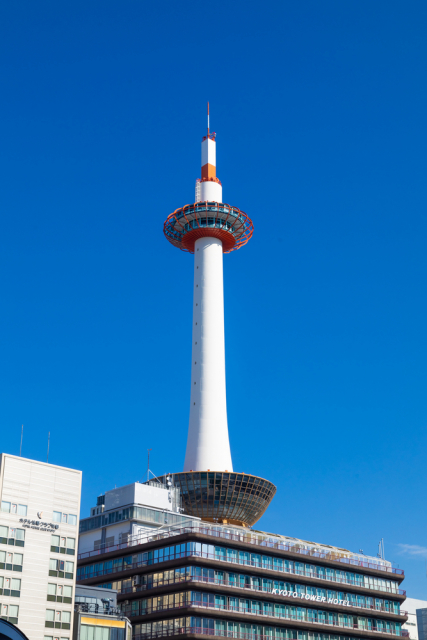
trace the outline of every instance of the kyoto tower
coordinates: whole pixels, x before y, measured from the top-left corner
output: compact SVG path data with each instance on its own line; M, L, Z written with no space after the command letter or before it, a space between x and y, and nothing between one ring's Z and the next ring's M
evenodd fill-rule
M228 430L226 398L223 283L223 255L244 246L253 235L253 224L249 216L236 207L223 203L221 182L216 176L216 134L209 131L209 103L207 134L202 138L201 161L201 178L196 181L195 203L183 206L169 215L164 224L164 235L173 245L194 255L194 274L190 413L187 446L183 472L171 474L174 484L181 489L184 512L206 520L250 526L260 518L275 494L276 487L268 481L252 475L233 472Z

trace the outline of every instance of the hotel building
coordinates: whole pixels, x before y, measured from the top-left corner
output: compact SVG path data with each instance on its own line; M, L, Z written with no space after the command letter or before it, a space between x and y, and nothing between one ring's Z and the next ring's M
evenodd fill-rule
M264 637L281 640L353 640L365 638L395 638L409 635L400 628L408 618L401 608L406 593L400 586L404 576L403 571L392 567L390 562L353 553L347 550L236 526L215 524L187 516L184 522L166 526L160 523L174 515L145 507L146 514L139 524L150 525L150 531L127 537L127 541L89 551L85 531L92 518L82 519L81 548L78 561L78 583L118 590L118 607L131 621L135 640L180 635L200 638L205 635L234 637L246 640L258 640ZM129 507L121 506L113 517L122 518L121 525L130 528L132 518ZM100 526L109 527L111 511L104 513ZM157 523L153 529L153 513L159 514Z
M0 617L16 625L30 640L70 640L72 636L74 596L76 577L77 545L82 473L78 471L7 454L0 454Z

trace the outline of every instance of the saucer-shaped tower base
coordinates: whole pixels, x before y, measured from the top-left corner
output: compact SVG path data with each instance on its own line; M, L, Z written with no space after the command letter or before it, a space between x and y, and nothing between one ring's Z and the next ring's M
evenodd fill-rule
M272 500L276 492L276 487L269 481L256 476L242 473L210 471L193 471L172 474L172 484L181 490L183 512L188 515L195 516L207 521L244 526L252 526L260 519ZM165 482L167 477L162 477L160 481Z

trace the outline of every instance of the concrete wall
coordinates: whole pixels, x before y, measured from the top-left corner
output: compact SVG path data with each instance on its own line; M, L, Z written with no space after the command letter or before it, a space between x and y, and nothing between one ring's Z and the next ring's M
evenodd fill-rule
M168 493L167 489L159 488L139 483L133 483L129 485L105 492L105 511L114 510L129 505L135 504L162 509L171 510L172 505L169 501Z
M223 253L221 240L205 237L195 241L194 264L193 314L191 387L189 426L184 471L233 471L228 432L226 397L224 325L223 274Z

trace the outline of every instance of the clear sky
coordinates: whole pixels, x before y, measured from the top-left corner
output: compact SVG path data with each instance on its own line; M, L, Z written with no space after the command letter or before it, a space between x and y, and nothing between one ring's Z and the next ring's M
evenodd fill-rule
M246 210L256 225L253 239L242 250L225 256L225 317L229 426L235 470L261 475L277 484L277 494L259 528L376 555L380 538L384 537L386 558L406 569L408 596L427 599L427 514L425 503L427 472L427 316L426 293L427 4L422 1L381 0L161 2L119 1L2 2L0 9L0 211L1 311L0 450L18 455L21 423L24 427L23 456L46 460L47 436L51 431L50 462L83 470L82 514L87 516L99 493L146 476L147 448L152 448L151 467L156 474L183 469L189 408L192 293L192 257L172 247L163 237L162 222L175 208L194 201L194 183L200 172L200 142L206 126L206 100L211 103L211 128L217 132L217 170L224 187L224 201Z

